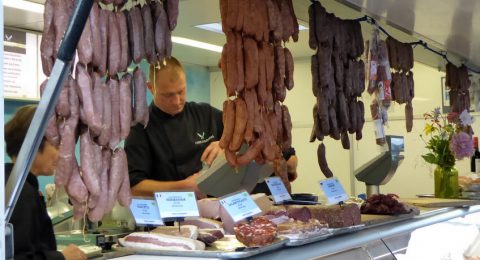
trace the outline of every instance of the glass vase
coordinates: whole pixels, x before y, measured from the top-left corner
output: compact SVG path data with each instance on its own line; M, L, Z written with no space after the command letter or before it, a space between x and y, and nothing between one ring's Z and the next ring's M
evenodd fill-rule
M459 193L458 178L458 170L454 168L445 168L437 166L434 172L435 196L437 198L458 198Z

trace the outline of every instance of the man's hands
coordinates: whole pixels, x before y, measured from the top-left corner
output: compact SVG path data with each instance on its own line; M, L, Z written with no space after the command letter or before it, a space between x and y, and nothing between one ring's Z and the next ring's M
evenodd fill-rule
M209 144L209 145L204 151L201 157L201 161L206 163L206 164L210 166L218 155L224 152L222 148L220 148L219 143L219 141L216 141Z
M86 260L87 258L87 257L83 251L79 249L76 245L72 244L71 244L65 248L62 252L66 260Z

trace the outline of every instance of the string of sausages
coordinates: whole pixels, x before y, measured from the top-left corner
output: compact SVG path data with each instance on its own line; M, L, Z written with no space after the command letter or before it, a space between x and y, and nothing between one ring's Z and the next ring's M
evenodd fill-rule
M461 113L465 110L469 111L470 105L470 95L469 90L471 83L468 73L468 69L463 65L461 67L457 67L451 63L447 63L446 68L446 76L445 85L449 87L450 101L450 105L452 109L452 112Z
M244 165L254 160L258 163L269 161L274 162L275 174L280 177L290 191L286 162L282 155L282 150L291 147L291 133L292 125L288 108L283 103L286 97L286 89L290 90L294 87L293 74L294 68L292 55L288 49L283 47L281 42L289 41L291 36L294 41L298 40L298 24L293 7L292 0L220 0L220 7L223 32L227 35L219 65L222 71L228 99L223 103L223 115L224 129L220 142L220 147L224 149L227 161L233 166ZM249 144L248 150L240 152L243 143Z
M414 63L413 54L413 50L410 44L400 42L390 36L384 41L380 39L378 28L374 28L367 48L367 59L368 63L367 67L368 89L369 94L375 93L375 98L370 106L371 113L375 128L376 142L379 146L386 143L384 126L388 121L388 110L392 101L402 104L406 103L405 110L406 126L407 132L411 132L413 125L413 113L412 100L414 96L414 85L412 68Z
M313 110L314 124L310 138L310 142L317 140L321 141L317 150L318 162L321 170L326 177L332 177L333 173L328 166L326 158L326 150L323 140L326 135L336 140L340 140L344 149L350 149L350 143L348 134L356 133L356 140L361 140L364 121L364 106L362 101L358 100L365 88L365 81L364 62L359 58L364 51L363 40L360 23L353 20L343 20L338 18L333 14L327 13L324 7L318 1L314 1L309 7L309 47L317 52L311 56L312 90L317 100Z
M123 206L129 206L131 201L127 159L124 150L118 145L129 135L130 127L139 123L146 127L149 119L146 95L146 77L138 65L131 73L127 71L132 61L137 64L144 58L153 63L163 62L164 58L171 55L171 32L175 27L178 14L178 1L169 0L165 1L154 0L128 7L124 1L103 0L101 4L95 1L77 47L77 58L75 68L62 87L54 113L49 121L46 132L46 138L53 144L59 147L59 157L55 177L56 187L64 187L74 207L74 219L78 219L87 214L90 221L100 221L104 215L112 210L117 200ZM47 0L45 4L44 27L41 44L41 56L43 72L49 76L71 12L74 6L74 0ZM75 145L80 138L80 166L75 156ZM41 84L41 91L46 85L48 79Z

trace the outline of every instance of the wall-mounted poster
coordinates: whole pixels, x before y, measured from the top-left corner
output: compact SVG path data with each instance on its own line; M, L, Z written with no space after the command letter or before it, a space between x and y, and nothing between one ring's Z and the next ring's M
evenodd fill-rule
M4 79L4 94L5 98L31 100L39 100L40 96L37 84L37 34L8 29L4 29L4 56L3 63L4 69L3 73Z

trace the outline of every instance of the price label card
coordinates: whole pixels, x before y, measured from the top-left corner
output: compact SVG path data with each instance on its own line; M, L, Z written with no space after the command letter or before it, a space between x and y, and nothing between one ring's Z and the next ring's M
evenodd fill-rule
M155 196L159 209L160 215L162 219L173 218L195 217L199 217L199 212L197 203L196 198L194 192L156 192Z
M266 177L265 181L272 195L273 199L275 203L279 203L286 200L290 200L292 199L286 188L284 184L278 176L267 178Z
M220 199L220 204L224 207L227 212L232 218L235 223L239 221L255 215L261 213L261 210L250 196L246 191L241 191L236 193L225 196Z
M131 212L134 218L135 222L137 226L145 226L149 225L156 226L164 225L164 223L160 216L158 208L157 203L153 198L149 199L133 198L130 207Z
M345 192L340 182L337 178L333 177L334 178L329 178L325 180L320 181L320 186L328 200L328 204L336 204L343 201L347 200L349 197Z

